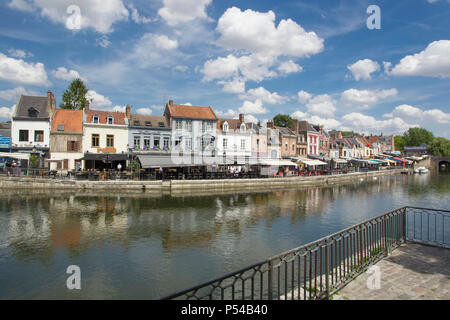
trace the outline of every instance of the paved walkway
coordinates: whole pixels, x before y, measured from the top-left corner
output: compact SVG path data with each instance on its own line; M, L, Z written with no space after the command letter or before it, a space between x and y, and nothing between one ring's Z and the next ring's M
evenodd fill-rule
M379 289L376 290L375 281L368 281L375 289L369 289L367 284L369 276L373 280L375 277L373 272L362 274L333 296L333 300L410 300L422 299L431 300L437 299L442 300L450 300L450 250L448 249L426 246L417 244L407 243L394 250L390 256L378 262L375 266L379 267L380 274Z

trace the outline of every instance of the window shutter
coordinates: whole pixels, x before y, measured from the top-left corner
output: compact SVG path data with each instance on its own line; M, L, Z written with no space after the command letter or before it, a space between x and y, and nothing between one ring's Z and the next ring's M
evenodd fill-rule
M67 151L72 151L71 148L71 141L67 141Z

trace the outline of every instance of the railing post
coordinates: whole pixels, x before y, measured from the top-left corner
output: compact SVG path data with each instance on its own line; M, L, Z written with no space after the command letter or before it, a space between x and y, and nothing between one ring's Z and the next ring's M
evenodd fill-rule
M325 297L327 301L329 298L329 242L327 237L325 241L326 242L325 247L325 266L326 282L325 280L326 288L326 295ZM300 291L300 288L299 289Z
M384 216L383 218L384 222L384 238L386 253L388 256L389 252L388 244L388 240L387 237L388 239L387 223L387 219L386 217L388 216Z
M270 260L268 262L268 300L273 300L273 262L274 261Z
M361 224L359 232L359 240L360 262L360 267L364 265L363 248L362 230L363 226Z
M404 207L403 210L403 223L402 221L403 229L403 242L406 242L407 230L406 218L407 212L407 207Z

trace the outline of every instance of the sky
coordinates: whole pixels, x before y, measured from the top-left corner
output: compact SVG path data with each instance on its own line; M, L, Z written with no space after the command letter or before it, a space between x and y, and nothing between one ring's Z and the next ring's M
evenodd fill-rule
M355 0L282 1L168 0L1 0L0 5L0 121L8 120L20 94L45 96L48 89L54 93L58 104L71 81L81 76L89 90L88 98L92 100L91 109L123 111L128 103L135 113L161 115L169 98L175 103L213 107L219 117L236 118L243 112L247 121L264 122L280 113L322 125L327 129L353 130L368 134L401 134L410 127L419 126L432 131L435 135L450 138L450 0L361 1Z

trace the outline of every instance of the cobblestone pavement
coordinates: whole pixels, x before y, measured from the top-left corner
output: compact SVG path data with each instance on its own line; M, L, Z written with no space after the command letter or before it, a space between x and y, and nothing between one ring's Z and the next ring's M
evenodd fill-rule
M425 300L450 300L450 250L448 249L427 246L418 244L407 243L392 251L390 256L378 262L375 266L378 266L381 273L379 289L369 289L367 284L370 276L369 284L373 287L374 272L362 274L332 297L335 300Z

